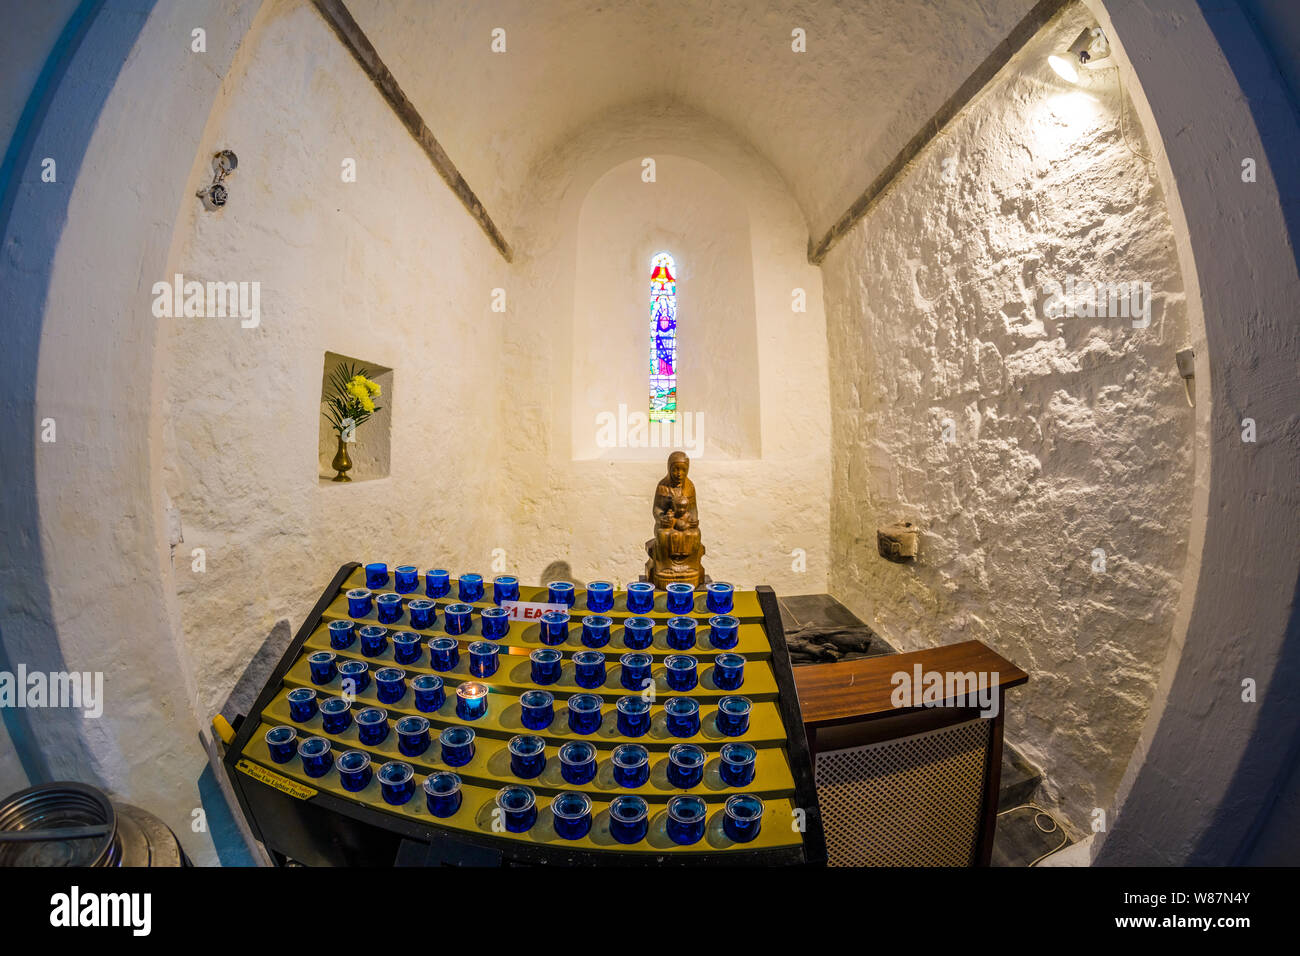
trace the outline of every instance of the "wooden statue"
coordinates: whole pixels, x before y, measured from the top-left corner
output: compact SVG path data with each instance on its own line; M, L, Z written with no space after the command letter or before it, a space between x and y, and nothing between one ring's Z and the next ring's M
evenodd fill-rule
M706 580L701 560L706 550L701 542L695 488L688 476L690 460L684 452L675 451L668 458L667 473L656 488L652 508L655 525L654 538L646 543L648 558L645 575L657 588L664 588L667 583L682 582L698 587Z

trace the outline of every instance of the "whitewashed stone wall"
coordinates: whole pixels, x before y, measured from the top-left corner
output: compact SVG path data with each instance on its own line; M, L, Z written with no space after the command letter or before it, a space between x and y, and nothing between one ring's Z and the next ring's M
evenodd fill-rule
M518 251L505 330L501 400L503 497L512 512L504 543L511 567L533 580L554 560L568 561L578 579L634 580L645 564L644 542L652 535L651 501L656 483L666 471L667 447L647 460L574 459L572 351L587 365L610 353L611 345L574 339L579 289L605 289L621 277L577 269L580 213L592 186L613 169L647 157L665 158L665 176L653 185L633 176L601 201L626 213L625 251L634 259L667 234L648 232L636 195L647 189L675 189L672 170L702 164L729 183L748 217L748 255L752 264L754 340L757 345L757 386L746 390L757 401L761 456L727 458L705 454L691 465L698 491L706 571L714 578L748 586L764 582L787 594L825 591L827 577L830 422L825 330L819 270L806 262L807 225L783 181L761 156L706 115L681 108L649 105L619 109L556 143L530 174L533 201L512 237ZM715 217L716 235L685 193L676 228L707 231L685 238L691 248L691 282L698 287L710 281L702 262L729 261L733 223ZM626 390L646 402L649 322L646 283L631 287L629 311L609 321L629 323L632 336L608 335L641 371ZM693 342L711 315L689 311L682 300L683 343ZM705 349L682 353L681 363L718 367L704 340ZM792 311L792 289L806 291L807 312ZM704 404L705 420L728 420L726 411Z
M504 285L505 264L317 12L308 3L286 0L263 10L231 70L209 121L197 166L206 170L211 150L229 146L240 156L225 209L202 212L197 201L184 205L169 261L189 279L261 282L261 326L244 330L237 319L166 319L166 355L157 362L164 380L165 486L185 536L173 560L181 620L198 690L200 711L215 712L262 641L280 620L296 629L339 565L352 559L484 568L502 516L494 491L500 472L497 409L500 315L490 310L492 289ZM380 414L359 431L391 426L391 475L342 485L323 480L318 461L321 377L327 349L393 369ZM193 548L205 549L206 572L191 571ZM343 182L342 162L356 160L356 182Z
M1187 543L1191 489L1193 418L1173 358L1188 332L1170 221L1152 168L1126 147L1120 132L1120 99L1114 71L1097 73L1078 89L1060 82L1044 63L1053 35L1031 45L830 254L824 263L833 414L832 592L904 651L978 638L1029 672L1030 684L1010 694L1007 739L1042 766L1072 825L1086 832L1093 807L1108 805L1135 745L1171 634ZM1044 318L1044 285L1067 279L1151 282L1155 304L1149 329L1119 318ZM875 528L902 518L917 521L924 534L916 566L890 564L876 554ZM1128 133L1135 150L1146 151L1129 108ZM1094 572L1094 549L1105 550L1105 572ZM1079 30L1071 17L1059 32ZM943 441L945 418L955 441Z

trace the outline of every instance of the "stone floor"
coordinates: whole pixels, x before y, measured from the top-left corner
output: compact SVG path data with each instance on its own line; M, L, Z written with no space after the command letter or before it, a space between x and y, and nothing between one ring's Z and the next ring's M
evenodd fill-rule
M1009 744L1004 744L999 797L999 817L992 862L995 866L1026 866L1062 847L1063 834L1058 823L1051 819L1052 808L1042 793L1043 774ZM897 653L895 649L830 594L808 594L779 597L779 604L793 665L834 662ZM1025 805L1031 802L1047 811L1045 815Z

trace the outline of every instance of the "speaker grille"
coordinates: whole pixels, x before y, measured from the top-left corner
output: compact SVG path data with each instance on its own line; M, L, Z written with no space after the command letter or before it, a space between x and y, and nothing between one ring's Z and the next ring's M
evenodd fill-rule
M815 771L818 797L824 822L830 866L969 866L974 863L985 785L985 761L993 721L978 719L936 730L859 747L817 753Z

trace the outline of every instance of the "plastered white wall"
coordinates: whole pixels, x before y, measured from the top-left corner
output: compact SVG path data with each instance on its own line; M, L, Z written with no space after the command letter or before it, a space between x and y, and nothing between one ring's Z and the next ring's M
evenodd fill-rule
M664 449L630 443L613 443L615 420L646 413L650 359L650 262L658 252L669 252L676 264L677 326L677 398L682 444L692 443L708 458L761 458L753 257L747 213L742 199L724 178L699 162L674 156L656 156L653 184L642 179L648 173L641 160L632 159L607 172L588 192L579 215L572 358L572 440L574 457L664 462Z
M204 712L214 713L277 620L296 628L342 562L373 559L460 568L481 564L498 533L497 386L490 372L498 361L501 316L490 311L491 290L504 284L504 263L317 12L302 0L276 0L265 7L225 81L207 124L194 175L201 180L211 152L229 146L240 156L225 209L206 213L197 201L184 205L168 268L199 280L260 281L262 314L258 328L242 328L238 319L167 319L161 369L166 382L164 483L184 533L174 570L184 637ZM344 484L319 481L318 450L322 364L327 349L392 368L393 389L379 400L392 425L390 477ZM204 573L191 571L193 548L206 551ZM342 181L343 160L356 160L356 182ZM359 430L381 426L377 417Z
M978 638L1031 673L1030 684L1009 694L1007 738L1043 768L1072 825L1087 832L1093 807L1107 806L1131 754L1159 674L1177 608L1188 535L1192 473L1192 414L1173 360L1188 331L1173 233L1155 173L1125 145L1120 129L1120 95L1114 71L1093 73L1079 89L1062 83L1046 68L1045 55L1056 41L1081 29L1077 9L1028 47L825 260L833 410L832 591L904 651ZM1150 328L1138 330L1125 318L1044 318L1047 282L1068 279L1150 282L1155 300ZM875 527L902 519L917 521L923 531L921 559L914 565L889 564L876 554ZM1148 153L1129 108L1128 130L1133 149ZM1097 571L1096 549L1105 550L1105 572ZM944 441L946 419L956 441Z
M785 594L824 591L827 573L829 470L829 424L825 331L819 271L806 262L807 225L781 177L750 147L711 117L682 108L647 104L615 110L591 126L564 134L533 171L534 200L517 230L516 259L504 339L507 368L502 391L503 495L511 516L503 543L510 567L535 580L553 560L569 561L577 578L633 579L644 569L644 543L652 535L651 502L656 483L666 470L667 446L649 462L573 459L571 352L582 352L590 362L606 354L601 344L574 339L576 304L588 285L604 286L610 277L578 270L579 216L591 189L609 172L648 157L665 157L669 188L673 171L687 168L679 160L701 164L726 181L742 203L748 223L757 372L755 391L762 457L740 460L700 455L690 473L697 487L706 570L713 578L749 585L766 582ZM629 305L628 319L639 338L648 328L644 288ZM630 214L638 207L627 205L627 250L644 252L643 223ZM806 291L807 312L792 311L792 289ZM682 300L682 323L706 323L710 317L689 312ZM644 396L645 372L628 385L629 394ZM679 222L705 225L684 205ZM636 337L628 340L629 356L645 355ZM695 283L707 282L709 273L692 263ZM709 362L710 355L683 356L683 363ZM689 243L709 251L708 239L692 236ZM635 188L651 190L660 186L636 180Z

